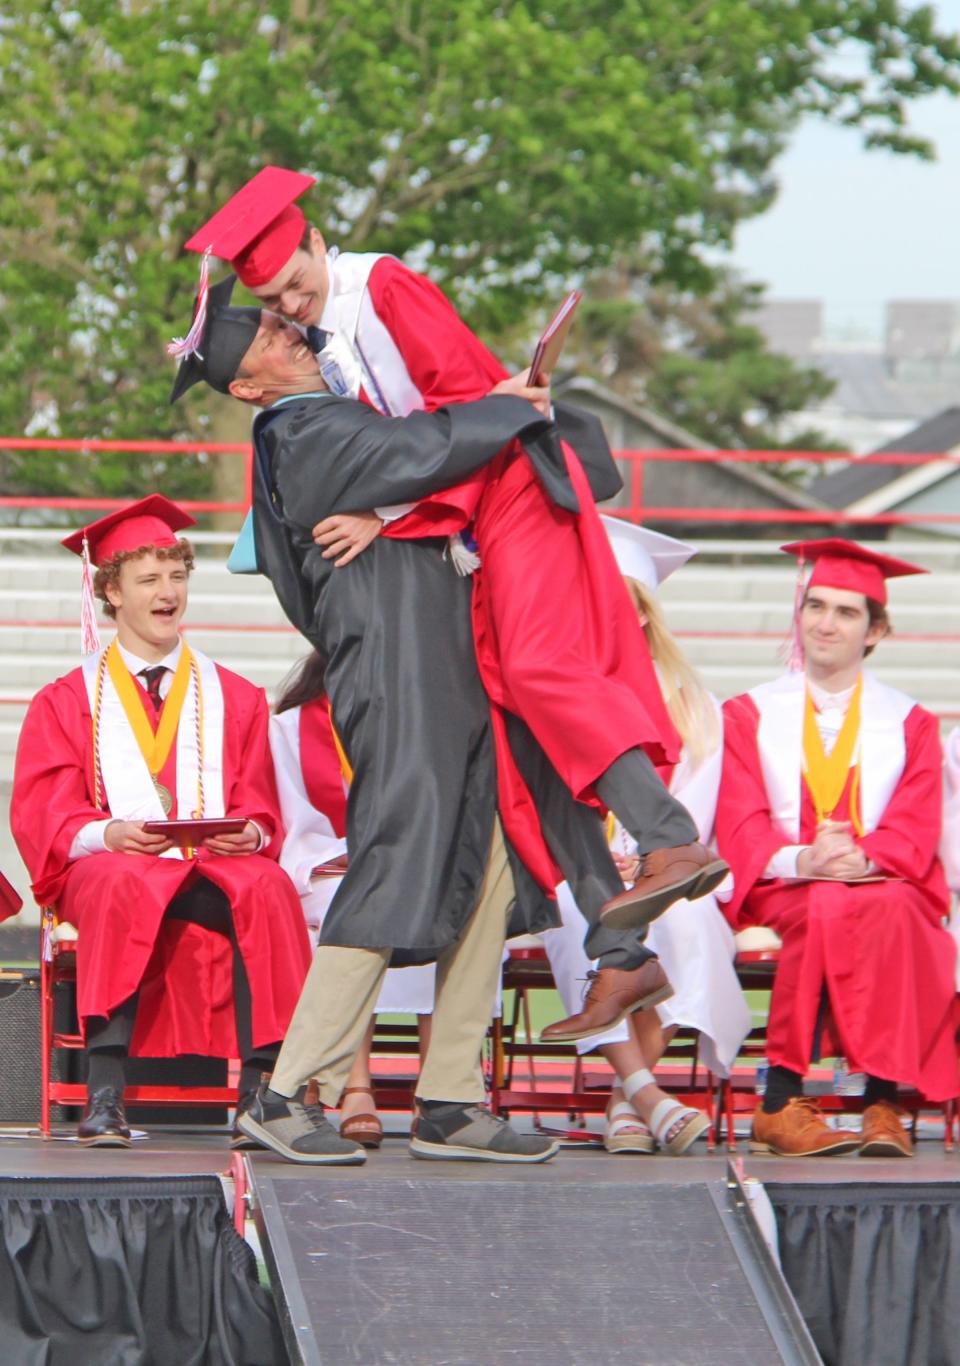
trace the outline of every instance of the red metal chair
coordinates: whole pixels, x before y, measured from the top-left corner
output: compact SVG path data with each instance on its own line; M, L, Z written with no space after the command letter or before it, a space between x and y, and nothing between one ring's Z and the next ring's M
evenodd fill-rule
M600 1057L586 1064L573 1043L543 1043L534 1039L529 993L536 990L556 990L545 949L539 944L520 941L508 946L510 953L503 972L504 1017L494 1020L491 1028L490 1103L495 1113L506 1114L513 1110L533 1111L534 1123L541 1128L540 1112L567 1113L572 1121L583 1120L584 1115L603 1113L608 1103L614 1072ZM718 1113L715 1103L716 1078L700 1063L696 1031L677 1031L664 1057L654 1070L658 1085L685 1104L705 1110L711 1122L707 1146L714 1147ZM569 1081L563 1084L557 1075L558 1062L570 1063ZM516 1060L526 1063L526 1078L517 1078ZM512 1007L507 1016L506 993L514 992ZM580 1129L565 1132L572 1140L582 1136ZM548 1069L547 1077L537 1069L538 1061Z
M41 990L41 1107L40 1131L43 1137L50 1137L51 1105L83 1106L86 1101L86 1085L53 1079L53 1050L81 1050L85 1047L81 1035L74 1030L55 1029L55 999L58 986L76 982L77 938L72 926L65 928L58 923L55 907L45 905L41 910L40 980ZM125 1087L125 1104L130 1105L173 1105L195 1108L216 1106L235 1107L237 1100L236 1084L224 1086L135 1085ZM239 1064L232 1062L231 1073L236 1074Z
M738 1114L752 1114L758 1103L756 1088L757 1064L766 1057L766 1014L761 1022L754 1025L741 1046L739 1058L743 1060L735 1065L730 1076L719 1083L719 1108L722 1115L728 1150L736 1149L735 1121ZM781 942L774 932L764 927L751 927L735 935L736 953L734 965L741 988L745 991L771 992L779 958Z
M756 1090L756 1063L766 1057L767 1043L766 1019L751 1030L739 1052L745 1064L734 1067L731 1077L721 1083L720 1102L729 1150L736 1149L735 1121L738 1114L751 1114L760 1102ZM753 926L736 934L735 968L743 991L772 991L782 943L774 931L766 927ZM944 1145L946 1152L952 1150L954 1124L960 1141L960 1109L957 1102L929 1103L919 1092L900 1090L897 1097L898 1104L911 1113L911 1133L915 1139L918 1119L921 1110L940 1109L945 1117ZM841 1095L832 1091L816 1096L821 1109L826 1114L862 1114L864 1107L862 1095ZM818 1078L814 1071L812 1080L822 1080L823 1074Z

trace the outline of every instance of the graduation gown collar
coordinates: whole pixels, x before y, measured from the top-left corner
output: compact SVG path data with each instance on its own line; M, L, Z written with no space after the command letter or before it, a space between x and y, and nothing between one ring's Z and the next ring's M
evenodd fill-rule
M193 650L199 673L199 693L196 679L191 680L176 736L176 804L172 815L187 819L198 810L198 789L202 757L203 816L211 817L224 815L223 744L224 712L223 693L215 663L199 651ZM99 728L94 743L104 787L107 807L113 817L130 820L161 820L165 818L153 781L107 670L100 667L105 651L88 657L80 667L92 715L96 715L98 676L100 681ZM181 850L173 849L160 857L183 857Z
M800 840L802 777L802 737L806 676L802 672L786 674L749 692L759 713L758 750L772 818L793 843ZM872 673L864 669L859 749L860 782L863 828L868 833L876 829L904 770L905 759L904 722L916 703L905 694L880 682Z

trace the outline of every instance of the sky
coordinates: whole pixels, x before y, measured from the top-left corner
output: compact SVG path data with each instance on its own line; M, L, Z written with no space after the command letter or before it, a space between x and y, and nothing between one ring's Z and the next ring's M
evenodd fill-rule
M936 143L937 159L933 164L880 151L865 151L857 134L813 119L804 121L776 168L781 194L768 213L741 226L732 253L735 265L749 278L767 284L769 298L813 298L825 301L827 334L835 339L880 338L885 300L897 298L960 299L960 100L938 95L911 105L910 126ZM940 0L934 5L942 29L960 30L960 0Z

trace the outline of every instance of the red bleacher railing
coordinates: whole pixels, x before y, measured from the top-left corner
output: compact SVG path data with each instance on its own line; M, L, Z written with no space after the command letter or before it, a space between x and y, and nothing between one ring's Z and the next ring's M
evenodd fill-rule
M706 525L723 523L757 527L766 524L840 524L854 522L858 525L960 524L960 513L918 512L860 514L833 508L752 508L655 505L644 501L645 466L652 463L702 464L830 464L855 463L858 468L882 465L909 467L929 464L958 465L960 456L940 453L893 452L856 456L841 452L770 450L621 449L614 452L617 460L628 466L629 504L608 511L631 520L696 522ZM104 452L192 456L205 455L233 455L245 459L246 502L206 499L180 501L189 512L244 513L252 498L252 448L248 443L70 440L55 438L0 438L0 450L94 455ZM107 510L124 505L129 499L101 497L85 498L47 495L0 495L0 509Z

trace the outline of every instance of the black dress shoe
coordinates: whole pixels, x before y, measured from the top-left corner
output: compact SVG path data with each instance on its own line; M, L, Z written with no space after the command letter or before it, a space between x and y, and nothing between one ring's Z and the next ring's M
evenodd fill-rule
M86 1146L131 1146L131 1133L126 1121L122 1090L115 1087L103 1087L88 1095L87 1105L77 1131L79 1142Z
M257 1094L256 1088L241 1094L238 1098L235 1115L230 1137L230 1147L234 1150L249 1150L260 1149L264 1146L260 1142L246 1134L238 1126L238 1122L241 1116L253 1107Z

